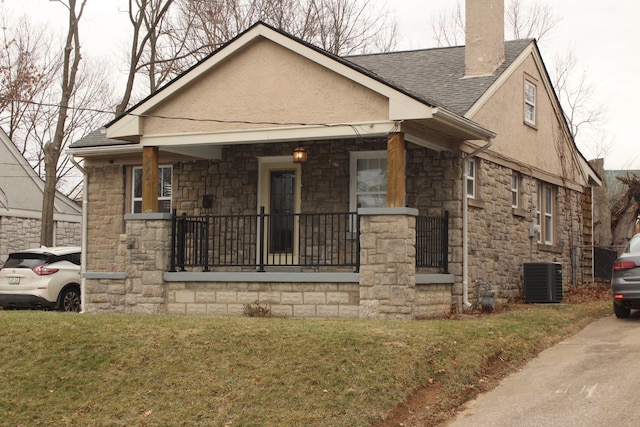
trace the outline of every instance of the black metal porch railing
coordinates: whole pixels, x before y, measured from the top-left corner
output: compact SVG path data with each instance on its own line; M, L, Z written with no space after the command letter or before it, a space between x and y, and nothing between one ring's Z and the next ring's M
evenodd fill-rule
M439 268L443 273L448 273L448 245L449 237L448 233L449 227L449 212L445 210L444 217L434 217L418 216L416 219L416 268Z
M267 214L262 210L258 215L177 215L173 211L172 222L171 271L185 271L189 268L207 272L214 268L249 268L262 272L267 267L306 267L311 268L334 267L349 267L358 272L360 265L360 240L359 219L357 213L323 213ZM443 217L416 217L416 268L436 268L442 272L448 272L448 213Z
M329 213L265 214L262 208L261 213L254 215L208 215L190 216L173 213L171 267L171 271L185 271L189 267L208 271L215 267L229 267L254 268L259 271L264 271L266 267L352 267L357 271L359 264L359 221L356 213Z

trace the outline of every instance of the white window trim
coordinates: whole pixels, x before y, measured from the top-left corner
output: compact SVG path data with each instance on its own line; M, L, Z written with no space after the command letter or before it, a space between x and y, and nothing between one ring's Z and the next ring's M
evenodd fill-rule
M350 199L349 204L351 212L356 212L358 208L357 203L357 196L358 196L356 183L357 173L357 161L361 159L374 159L387 158L387 152L384 150L378 150L376 151L364 151L350 152L350 164L349 189L350 187L349 195ZM375 194L384 194L386 198L386 188L383 192L379 192Z
M555 237L556 218L555 217L555 194L556 190L554 186L541 182L538 183L536 214L536 223L539 229L538 239L538 243L542 243L548 245L553 245ZM550 206L547 202L547 192L551 194L550 201Z
M477 190L477 175L478 165L475 158L465 161L465 188L464 190L467 196L467 198L474 199L476 198ZM470 165L473 165L473 171L470 175ZM473 183L471 184L471 192L469 192L469 182Z
M135 214L135 202L142 202L142 197L135 197L135 182L136 170L142 170L142 166L135 166L132 168L131 185L131 212ZM162 196L158 195L158 202L163 201L169 201L170 207L170 212L172 207L173 183L173 170L172 165L159 165L157 169L169 168L171 171L171 190L172 196Z
M536 125L536 119L537 113L536 109L537 99L537 86L529 80L525 80L524 85L524 121L528 124L534 126ZM533 101L527 99L527 90L530 86L533 90ZM532 119L529 118L527 112L527 106L531 107L533 115Z
M538 233L538 242L541 243L542 241L542 224L541 217L542 195L542 191L543 185L539 182L537 186L537 192L536 215L536 222Z
M554 205L553 207L554 195L553 188L549 185L544 185L544 197L545 203L544 210L545 222L544 227L545 244L553 244L554 238ZM547 194L551 194L549 198L547 198Z
M511 196L512 203L512 207L517 209L519 206L520 201L519 197L520 175L516 172L512 172L511 187L512 198Z

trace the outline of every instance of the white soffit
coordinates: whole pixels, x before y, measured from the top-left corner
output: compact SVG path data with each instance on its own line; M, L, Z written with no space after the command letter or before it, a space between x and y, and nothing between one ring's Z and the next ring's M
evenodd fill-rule
M397 127L396 123L391 121L365 123L325 125L291 126L284 126L265 129L248 129L199 133L182 133L146 136L141 139L140 145L144 146L173 147L183 146L185 147L196 144L217 144L222 145L236 143L276 142L294 140L298 141L305 140L335 139L342 138L385 136Z

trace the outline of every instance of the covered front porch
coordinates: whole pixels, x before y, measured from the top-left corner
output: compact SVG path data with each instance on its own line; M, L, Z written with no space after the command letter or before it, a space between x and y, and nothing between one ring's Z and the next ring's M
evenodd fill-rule
M93 201L89 220L92 243L88 249L87 310L101 310L225 314L240 314L245 303L264 303L282 315L314 317L412 318L449 311L452 297L451 287L462 278L463 157L484 145L496 134L478 124L427 101L348 62L307 45L267 26L256 25L163 89L144 100L106 127L107 142L96 146L78 144L76 154L84 157L92 173L88 184ZM427 312L423 294L437 299L437 309ZM306 162L293 156L298 149L306 151ZM98 206L106 212L110 222L103 221Z
M172 148L142 150L142 192L142 212L124 214L124 229L114 259L125 268L122 273L95 269L86 272L86 311L107 311L225 315L242 315L247 304L267 304L273 314L292 317L406 319L443 316L451 310L453 286L461 281L461 222L463 190L463 157L453 150L433 149L405 140L403 133L396 132L386 137L228 145L220 147L218 159L177 158L170 163ZM173 176L170 196L172 212L160 213L157 171L169 163ZM291 152L303 143L308 155L306 163L294 163Z
M170 214L138 214L126 216L126 237L122 237L119 254L128 265L126 274L112 273L86 273L88 297L87 312L110 311L156 313L220 315L243 315L248 305L257 304L269 308L272 314L289 317L334 318L408 319L443 316L448 313L451 303L451 291L455 278L440 267L436 269L417 269L416 253L416 210L405 208L362 209L358 215L360 223L359 266L341 266L304 268L300 266L265 266L265 271L258 271L254 268L211 269L207 272L200 268L170 270L173 224L178 220Z

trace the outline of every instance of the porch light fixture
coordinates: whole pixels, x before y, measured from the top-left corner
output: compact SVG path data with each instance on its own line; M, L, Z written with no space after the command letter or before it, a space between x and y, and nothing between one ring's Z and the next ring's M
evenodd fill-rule
M307 161L307 153L305 149L302 145L298 145L293 151L293 162L296 163L306 163Z

